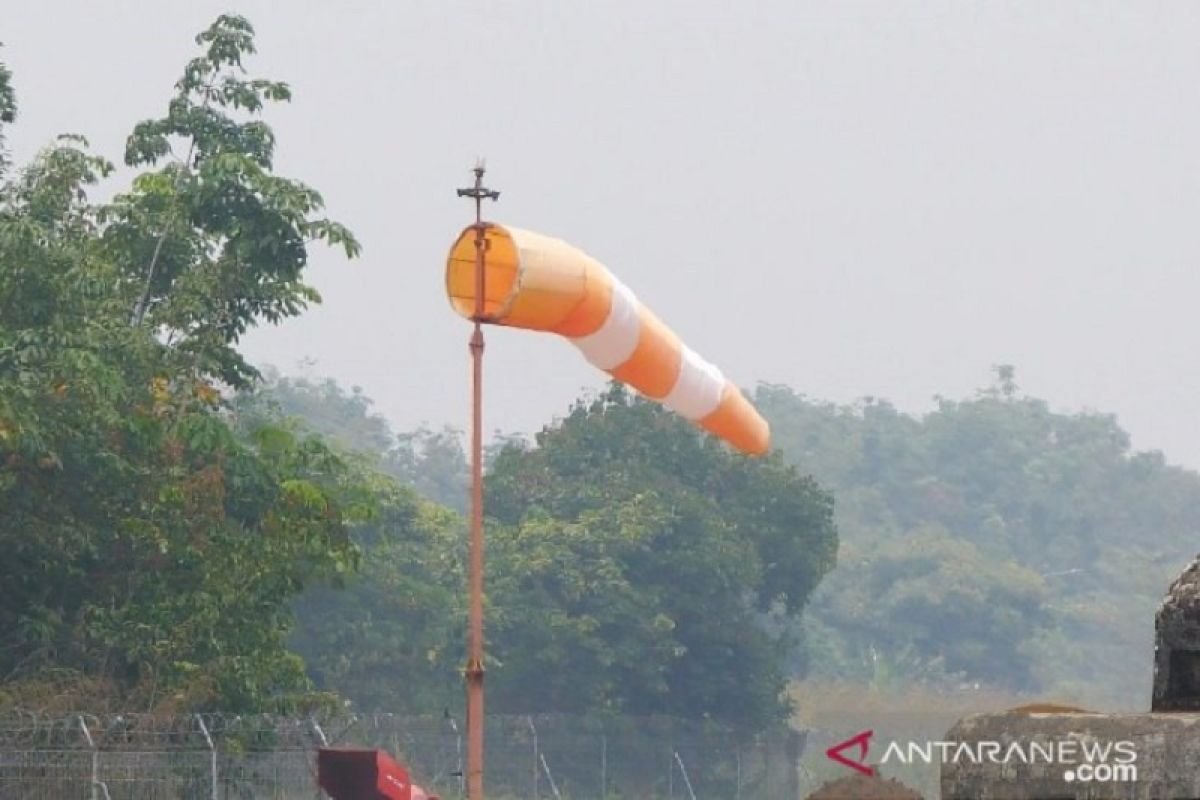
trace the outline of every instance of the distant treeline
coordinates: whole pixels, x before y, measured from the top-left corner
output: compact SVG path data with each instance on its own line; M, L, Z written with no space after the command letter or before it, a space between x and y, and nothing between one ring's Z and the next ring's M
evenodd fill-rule
M835 495L835 517L841 540L837 567L823 579L800 622L759 616L762 628L788 627L790 675L857 682L890 691L917 684L937 690L989 688L1111 707L1144 707L1150 679L1153 612L1171 579L1199 546L1200 474L1166 464L1161 454L1132 452L1128 436L1110 414L1053 412L1046 402L1020 393L1011 367L997 367L995 383L965 400L938 399L935 409L922 415L904 414L878 398L844 406L812 400L781 386L759 386L754 399L769 418L782 456ZM467 468L459 434L451 429L394 435L361 392L343 390L336 383L272 376L261 392L344 446L374 453L377 466L434 500L462 509ZM538 449L513 436L508 448L527 457ZM490 456L493 471L504 467L500 444ZM553 428L537 438L552 442L563 433Z
M739 456L677 417L614 386L601 395L578 403L564 419L539 433L534 444L515 438L491 450L487 480L489 707L510 713L661 714L715 720L754 730L786 718L787 656L795 651L801 613L810 594L835 561L836 541L830 496L778 456L757 461ZM460 705L459 666L462 662L464 527L459 514L396 489L388 514L357 532L363 555L361 572L345 589L308 592L298 600L294 647L305 659L318 687L350 698L360 706L420 711ZM279 378L239 400L239 407L285 413L307 410L306 422L341 447L367 446L371 465L459 505L466 494L465 459L454 431L392 436L360 392L344 392L334 384Z
M1045 401L1021 394L1010 366L999 366L994 384L963 401L938 398L935 410L920 416L901 413L885 401L872 399L845 407L808 399L784 387L764 386L756 394L785 456L835 494L841 545L838 568L822 583L806 616L807 665L816 676L849 677L875 684L920 681L946 686L985 684L1104 707L1147 708L1151 673L1154 612L1171 581L1200 548L1200 474L1167 464L1160 452L1135 452L1112 414L1054 412Z

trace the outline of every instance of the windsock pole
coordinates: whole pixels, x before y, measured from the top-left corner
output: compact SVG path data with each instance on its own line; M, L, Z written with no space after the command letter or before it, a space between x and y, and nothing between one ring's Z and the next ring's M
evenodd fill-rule
M472 316L473 330L469 342L472 364L471 489L471 516L469 554L469 617L468 656L464 671L467 699L466 727L467 731L467 800L483 800L484 702L483 580L484 570L483 492L482 479L482 391L484 340L482 324L485 320L485 291L486 225L482 222L481 208L483 199L497 200L500 193L483 187L484 165L481 160L473 169L475 179L473 187L457 190L458 197L471 197L475 204L475 308Z

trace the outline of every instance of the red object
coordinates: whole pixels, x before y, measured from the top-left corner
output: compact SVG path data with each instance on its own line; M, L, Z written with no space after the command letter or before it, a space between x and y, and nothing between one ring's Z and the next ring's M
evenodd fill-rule
M422 800L427 797L421 789L412 786L407 770L380 750L329 748L318 749L318 784L334 800Z
M836 762L867 776L874 776L874 769L865 763L868 754L870 741L873 735L873 730L867 730L826 750L827 757ZM852 760L843 753L850 748L856 748L858 753L857 759Z

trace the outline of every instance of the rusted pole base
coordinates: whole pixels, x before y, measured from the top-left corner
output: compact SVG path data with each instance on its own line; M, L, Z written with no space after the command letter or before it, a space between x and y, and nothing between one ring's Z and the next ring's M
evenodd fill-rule
M468 769L467 782L467 792L469 800L484 800L483 781L483 745L484 721L483 692L484 670L480 662L472 661L466 665L465 673L468 695L467 717L469 729L467 760Z

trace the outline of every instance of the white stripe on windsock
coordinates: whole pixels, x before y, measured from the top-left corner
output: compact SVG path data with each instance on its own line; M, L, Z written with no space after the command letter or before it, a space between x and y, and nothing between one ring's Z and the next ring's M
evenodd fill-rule
M720 370L714 365L704 359L685 345L682 349L680 373L674 386L670 392L662 401L663 405L689 420L698 421L715 411L719 406L726 381Z
M633 355L638 343L640 328L638 309L639 302L633 292L614 277L610 276L612 283L612 299L609 313L601 327L591 334L570 340L583 354L589 363L602 370L610 371L624 363Z

